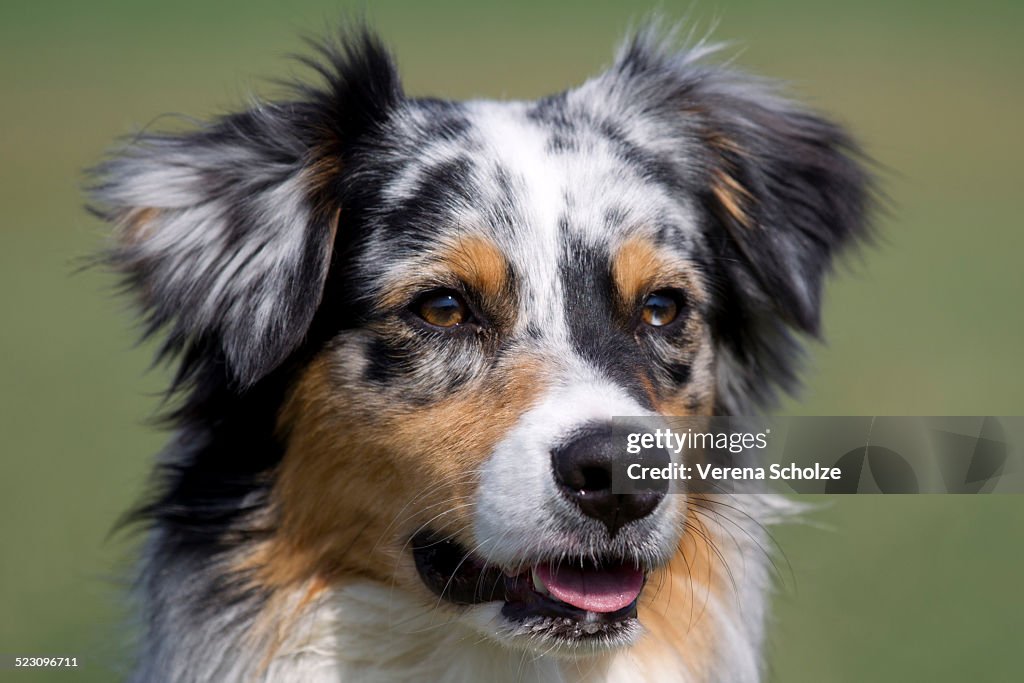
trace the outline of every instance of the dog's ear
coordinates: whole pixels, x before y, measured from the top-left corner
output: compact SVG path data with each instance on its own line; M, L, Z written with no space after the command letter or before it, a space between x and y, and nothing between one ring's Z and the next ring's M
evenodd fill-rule
M715 286L719 291L711 322L721 343L720 383L723 413L772 404L776 386L789 390L795 386L801 349L791 330L819 336L823 282L840 250L868 236L869 178L856 145L841 127L751 83L716 82L712 75L693 93L700 145L705 161L698 192L708 220L705 229L718 277Z
M700 45L679 52L666 47L653 30L646 30L625 46L612 72L624 93L654 126L657 144L669 158L686 193L699 199L706 245L710 250L715 296L713 327L733 366L726 382L748 398L739 404L766 403L776 384L788 389L794 379L793 367L798 348L792 332L818 335L823 280L839 250L867 236L871 181L856 143L836 124L778 95L772 84L705 61L716 48Z
M823 277L830 269L836 252L867 233L868 176L860 162L860 154L855 144L839 126L790 102L775 97L755 87L715 88L706 82L704 92L696 92L695 110L704 158L702 202L715 219L712 229L719 231L711 243L725 262L743 270L733 273L746 286L755 285L787 321L801 331L818 335Z
M165 353L214 356L210 361L223 366L229 381L238 387L250 386L277 366L302 342L323 294L341 209L336 199L346 147L366 129L383 121L403 96L391 57L373 36L364 33L336 48L323 47L324 62L309 62L326 78L326 87L297 87L298 99L283 103L260 103L245 112L228 116L185 133L138 135L92 172L97 179L92 191L98 214L118 226L106 260L123 276L124 282L141 300L149 333L167 330Z

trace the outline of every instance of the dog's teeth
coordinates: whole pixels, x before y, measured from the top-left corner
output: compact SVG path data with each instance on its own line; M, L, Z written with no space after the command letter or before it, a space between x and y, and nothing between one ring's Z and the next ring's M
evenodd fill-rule
M538 593L547 596L551 596L546 586L539 577L536 569L531 569L531 576L534 590Z

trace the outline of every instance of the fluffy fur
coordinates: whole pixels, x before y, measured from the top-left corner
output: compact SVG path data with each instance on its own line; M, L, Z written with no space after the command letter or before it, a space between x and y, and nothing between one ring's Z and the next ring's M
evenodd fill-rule
M668 496L648 515L611 534L560 494L552 476L551 453L584 427L618 416L748 414L794 383L800 335L818 334L822 283L837 251L864 235L869 182L853 143L839 127L776 94L772 85L707 61L713 49L703 45L677 50L648 29L626 43L611 69L576 88L532 102L453 102L404 96L391 56L368 31L349 32L309 61L323 82L295 85L291 99L263 102L185 133L144 133L130 140L94 171L97 212L118 227L107 259L140 302L150 334L164 334L163 354L178 359L172 441L160 457L152 497L136 514L149 530L138 584L144 625L134 681L759 680L770 572L763 526L776 520L782 504L762 497ZM510 617L500 601L429 590L413 556L423 532L468 560L512 574L537 563L577 563L610 557L642 567L648 576L636 616L587 638L574 622ZM468 318L450 329L424 323L416 309L434 291L461 297ZM646 295L670 291L681 312L673 323L654 329L637 319Z

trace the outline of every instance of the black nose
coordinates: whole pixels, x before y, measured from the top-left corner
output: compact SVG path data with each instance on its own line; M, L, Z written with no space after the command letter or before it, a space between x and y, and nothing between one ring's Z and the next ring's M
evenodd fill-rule
M582 433L552 452L555 479L564 495L570 500L586 515L602 522L612 535L629 522L643 518L653 511L664 496L664 491L649 488L629 493L613 493L613 480L623 481L615 478L616 468L626 466L625 434L613 434L611 428L595 428ZM666 460L669 454L662 452Z

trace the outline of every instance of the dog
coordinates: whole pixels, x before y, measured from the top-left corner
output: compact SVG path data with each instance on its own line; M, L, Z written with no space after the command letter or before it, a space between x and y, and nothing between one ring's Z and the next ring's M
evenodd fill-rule
M317 78L291 85L287 95L179 132L140 132L93 169L93 210L115 226L105 259L139 303L147 334L163 336L160 358L175 360L170 443L158 458L152 494L134 515L147 529L138 581L141 621L134 681L760 681L772 578L766 526L785 516L786 503L771 497L612 492L608 425L615 416L754 415L795 384L803 342L819 334L822 285L838 253L868 237L872 179L861 150L841 127L779 94L777 86L715 61L713 45L677 45L654 26L629 36L609 69L578 87L534 101L453 101L405 96L392 56L370 29L345 29L305 61Z

